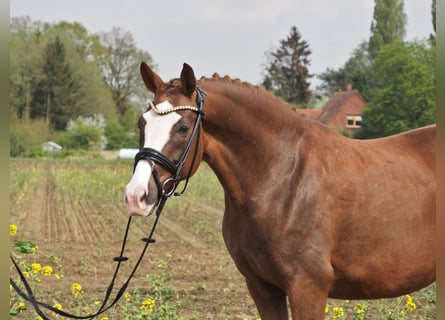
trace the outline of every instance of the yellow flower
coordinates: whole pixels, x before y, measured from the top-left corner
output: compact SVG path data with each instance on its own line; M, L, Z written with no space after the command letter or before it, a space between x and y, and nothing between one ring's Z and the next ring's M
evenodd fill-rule
M25 271L23 271L23 275L27 278L29 278L29 272Z
M355 316L354 319L360 320L364 320L365 318L365 312L366 306L361 304L358 304L353 307L353 308L355 312Z
M334 307L332 310L334 314L333 317L333 319L340 319L344 317L345 316L344 309L341 307Z
M131 302L131 294L127 292L124 294L124 299L125 297L126 302Z
M17 226L13 224L11 224L10 227L10 236L15 236L17 232Z
M103 317L99 320L109 320L109 318L107 317Z
M329 312L329 306L330 308L329 304L326 304L325 311L326 314L330 313Z
M147 298L147 299L143 301L141 306L140 307L141 310L148 310L150 313L155 307L155 301L153 299L149 298Z
M53 307L59 310L62 310L62 305L58 303L57 303L53 305Z
M71 290L74 297L77 298L80 293L82 290L82 286L80 284L76 283L75 282L72 286Z
M53 270L51 266L44 266L41 271L42 271L43 276L48 277L50 277Z
M416 309L416 305L413 301L412 297L409 294L405 296L407 301L406 302L405 306L407 307L409 312L411 312L415 310Z
M59 274L55 273L57 274L54 274L54 276L57 280L61 280L59 279L61 278Z
M42 268L40 264L38 263L33 263L31 267L32 267L32 273L34 274L38 274Z

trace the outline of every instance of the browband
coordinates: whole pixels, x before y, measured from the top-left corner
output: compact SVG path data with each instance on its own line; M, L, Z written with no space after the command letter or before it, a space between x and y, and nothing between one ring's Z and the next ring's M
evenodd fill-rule
M161 111L156 106L151 100L148 104L149 107L152 108L155 113L159 115L164 115L173 112L183 110L189 110L194 111L198 113L200 113L200 111L197 107L191 106L179 106L173 107L169 109Z

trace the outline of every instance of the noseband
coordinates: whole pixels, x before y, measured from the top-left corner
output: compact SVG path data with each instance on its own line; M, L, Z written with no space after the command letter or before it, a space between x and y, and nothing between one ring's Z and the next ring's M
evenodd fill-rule
M203 109L204 99L205 92L198 86L196 86L196 103L197 107L191 106L182 106L174 107L170 109L162 111L158 110L152 102L150 102L151 109L159 115L163 115L180 110L190 110L197 113L196 119L192 133L182 154L179 160L175 163L169 159L159 151L152 148L140 148L139 152L135 155L134 171L138 162L141 160L146 160L150 165L152 169L152 174L155 181L158 193L157 204L161 199L163 197L169 197L172 195L182 195L186 190L193 166L194 166L200 141L200 129L202 117L205 113ZM183 190L177 194L175 191L181 179L181 173L190 153L194 140L196 140L196 146L189 171L186 177L186 181ZM156 166L157 163L172 174L172 176L162 183L161 182Z

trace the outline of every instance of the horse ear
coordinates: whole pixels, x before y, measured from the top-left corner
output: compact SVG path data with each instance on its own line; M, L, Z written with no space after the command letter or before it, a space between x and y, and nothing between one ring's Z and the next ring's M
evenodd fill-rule
M186 91L189 97L191 97L196 87L196 81L193 69L186 63L184 63L180 78L181 79L181 83L183 87Z
M140 72L143 80L147 89L153 93L157 93L156 92L160 86L164 83L158 74L157 74L144 62L142 62L140 66Z

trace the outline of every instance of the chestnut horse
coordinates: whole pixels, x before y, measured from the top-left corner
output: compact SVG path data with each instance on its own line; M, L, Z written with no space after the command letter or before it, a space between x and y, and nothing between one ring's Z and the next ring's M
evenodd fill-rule
M262 319L288 319L287 296L293 319L324 319L327 298L354 299L369 299L399 296L422 288L435 281L435 140L436 126L432 125L389 137L372 140L357 140L346 138L323 125L294 111L282 100L275 97L262 88L226 78L196 79L191 67L184 63L180 78L165 82L147 64L141 63L141 75L146 86L154 95L154 100L140 119L140 147L156 150L174 164L178 161L188 141L193 140L192 150L182 170L181 179L197 171L201 159L207 162L218 178L225 192L225 208L222 231L227 249L245 280ZM162 184L173 175L164 163L142 159L136 164L133 176L126 188L125 200L130 214L146 216L155 209L160 191L156 178ZM199 111L195 103L198 85L205 93L202 122L194 124ZM191 136L195 125L200 131L200 140ZM153 167L157 167L155 180Z

